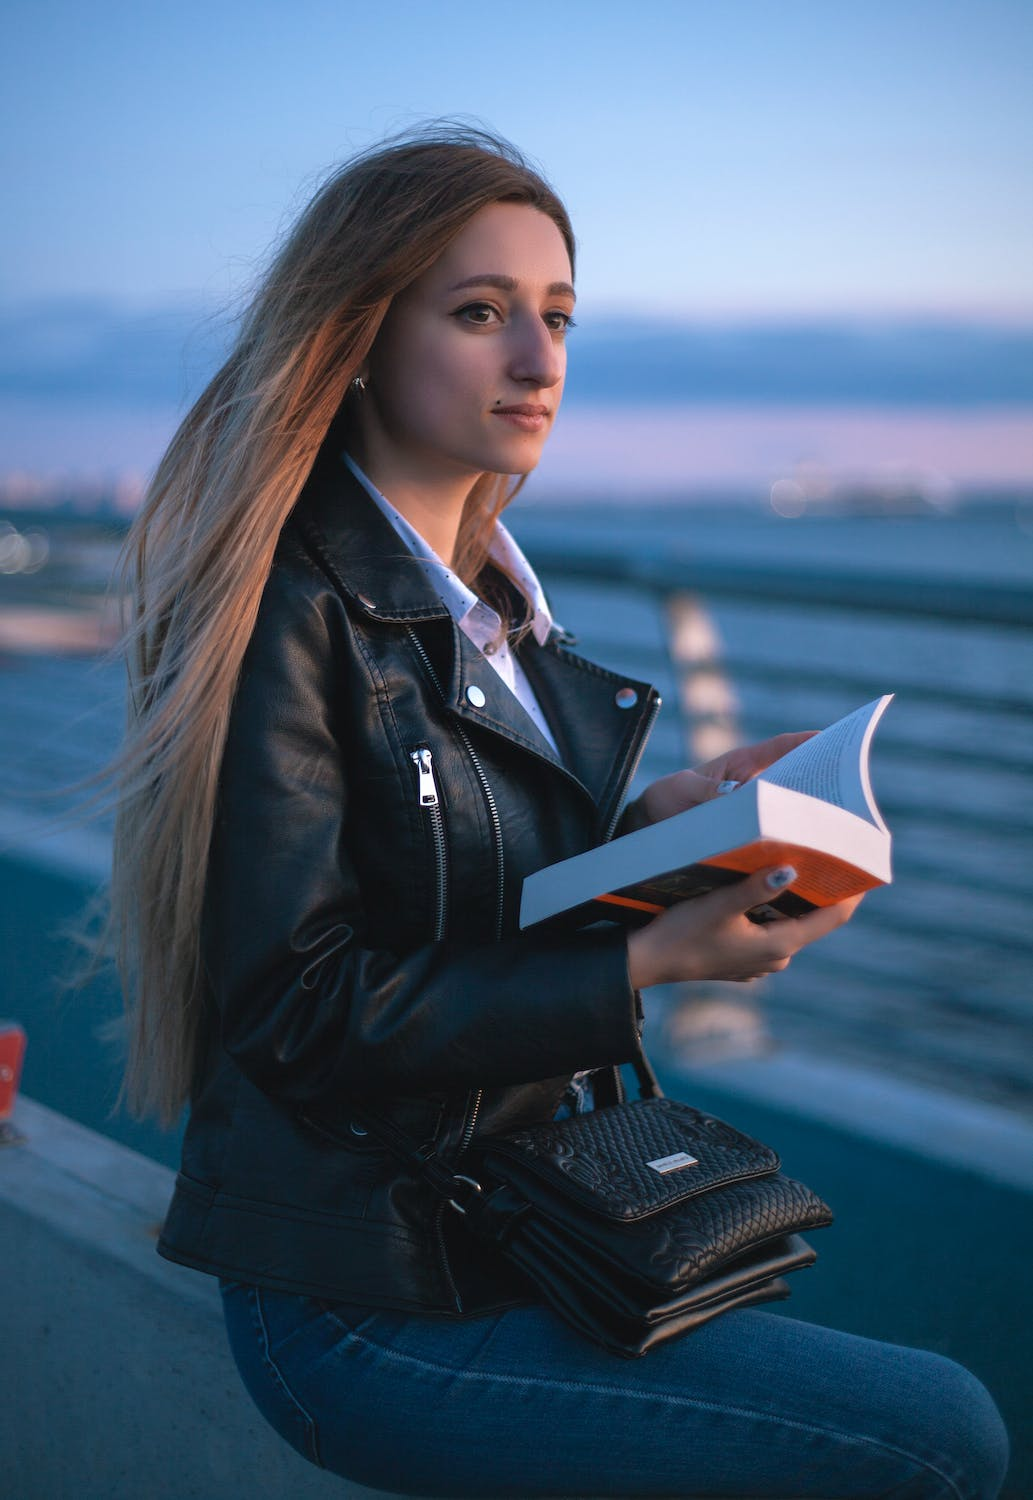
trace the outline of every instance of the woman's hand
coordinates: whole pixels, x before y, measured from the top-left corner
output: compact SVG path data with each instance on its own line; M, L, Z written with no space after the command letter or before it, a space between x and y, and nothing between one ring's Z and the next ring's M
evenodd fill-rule
M792 957L803 947L847 922L860 902L861 895L795 918L788 917L761 925L751 921L745 913L771 900L791 885L796 872L786 867L757 872L737 883L677 904L628 936L629 977L635 990L655 984L707 979L745 981L787 968Z
M695 768L674 772L651 783L625 811L622 832L631 832L686 810L716 796L721 783L728 781L745 782L813 736L816 730L778 735L753 745L740 747Z

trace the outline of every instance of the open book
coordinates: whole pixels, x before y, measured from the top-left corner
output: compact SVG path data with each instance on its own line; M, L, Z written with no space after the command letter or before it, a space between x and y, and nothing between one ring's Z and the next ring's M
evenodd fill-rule
M893 694L865 705L808 740L733 791L530 875L523 883L520 920L522 929L543 922L577 925L607 919L633 925L644 923L667 907L768 866L791 864L799 874L791 889L774 898L758 916L798 915L817 906L826 906L891 880L891 835L876 806L870 783L869 750L874 731Z

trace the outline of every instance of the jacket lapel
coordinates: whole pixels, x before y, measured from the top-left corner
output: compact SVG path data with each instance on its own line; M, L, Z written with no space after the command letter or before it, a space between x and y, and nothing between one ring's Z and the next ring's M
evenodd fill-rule
M599 809L605 825L649 727L660 698L651 685L615 673L564 650L553 637L542 646L531 635L519 646L519 656L561 751L559 757L483 654L458 627L420 565L412 562L392 527L329 444L318 457L297 508L297 520L350 606L369 618L412 626L431 649L446 708L461 720L543 761L584 789ZM442 631L451 634L450 663L440 649Z
M551 639L542 647L530 639L520 653L525 669L562 752L564 763L589 792L601 811L607 821L648 734L661 700L654 686L613 672L568 651Z
M294 514L311 545L315 547L347 603L370 618L403 623L449 617L448 611L424 571L335 449L327 443L319 453Z
M453 651L451 680L445 686L446 706L459 717L530 751L562 770L566 762L556 753L517 698L483 654L452 620ZM554 721L546 708L546 717L551 728ZM525 653L521 649L520 658L526 667Z

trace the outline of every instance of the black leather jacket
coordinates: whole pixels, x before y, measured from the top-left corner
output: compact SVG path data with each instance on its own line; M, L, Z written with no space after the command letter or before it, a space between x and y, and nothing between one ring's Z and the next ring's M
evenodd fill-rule
M175 1191L158 1248L167 1257L212 1273L332 1300L463 1316L520 1300L525 1290L503 1264L469 1248L456 1217L351 1123L350 1105L361 1098L455 1162L476 1135L552 1117L573 1071L602 1066L602 1102L619 1094L618 1064L633 1056L642 1012L628 977L625 935L608 926L560 936L518 931L519 893L525 874L609 838L660 699L651 686L614 674L569 652L559 631L542 647L529 636L518 651L562 751L561 761L482 655L460 630L377 508L335 455L324 452L282 534L233 705L209 865L201 945L208 993L203 1046ZM420 801L432 778L438 804Z

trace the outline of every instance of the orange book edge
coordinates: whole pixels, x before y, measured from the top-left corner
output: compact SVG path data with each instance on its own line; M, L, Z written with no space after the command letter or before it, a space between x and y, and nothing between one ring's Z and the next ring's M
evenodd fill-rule
M789 889L815 907L824 907L883 884L880 879L832 855L788 843L769 840L757 840L752 843L694 863L735 871L747 875L765 867L791 864L797 871L797 878ZM665 910L665 906L610 892L596 897L597 901L657 914Z

